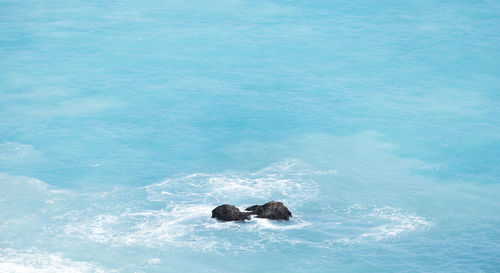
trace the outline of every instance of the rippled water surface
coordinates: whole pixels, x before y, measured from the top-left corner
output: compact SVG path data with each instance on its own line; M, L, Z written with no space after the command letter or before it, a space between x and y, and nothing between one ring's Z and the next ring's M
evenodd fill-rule
M0 0L0 273L171 272L500 272L500 3L496 1L159 1L24 1ZM213 207L227 202L242 208L272 200L282 201L294 214L289 223L256 218L240 223L223 223L210 218Z

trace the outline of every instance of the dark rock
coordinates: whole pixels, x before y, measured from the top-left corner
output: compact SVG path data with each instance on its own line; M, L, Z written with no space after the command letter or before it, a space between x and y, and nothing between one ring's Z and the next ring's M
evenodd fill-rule
M219 206L212 210L212 218L216 218L223 221L240 221L249 219L251 213L247 212L242 212L236 207L228 204L224 204Z
M289 220L292 215L288 208L280 202L271 201L263 205L256 205L249 207L244 210L250 211L250 214L256 214L258 218L266 218L274 220Z
M256 211L260 206L261 208L261 205L256 205L249 207L244 210L249 211L253 212L250 214L257 214Z

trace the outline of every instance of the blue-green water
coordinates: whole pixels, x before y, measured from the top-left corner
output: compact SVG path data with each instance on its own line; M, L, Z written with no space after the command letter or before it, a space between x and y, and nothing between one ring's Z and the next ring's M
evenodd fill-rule
M0 0L0 272L145 272L500 272L500 3L496 1L141 1L24 1ZM242 223L221 223L210 218L212 208L225 202L243 207L273 200L283 201L295 215L289 223L255 219Z

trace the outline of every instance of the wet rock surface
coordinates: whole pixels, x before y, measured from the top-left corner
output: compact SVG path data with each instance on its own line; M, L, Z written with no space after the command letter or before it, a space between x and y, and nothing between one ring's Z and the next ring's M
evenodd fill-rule
M288 208L280 202L271 201L263 205L256 205L249 207L244 210L248 211L252 214L256 214L258 218L266 218L274 220L289 220L292 215Z
M217 218L218 220L227 221L241 221L245 220L250 219L250 212L244 212L240 211L237 207L228 204L224 204L219 206L212 210L212 218Z

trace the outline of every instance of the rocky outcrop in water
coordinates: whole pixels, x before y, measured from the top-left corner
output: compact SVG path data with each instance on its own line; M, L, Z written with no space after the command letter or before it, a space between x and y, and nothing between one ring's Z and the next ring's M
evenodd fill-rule
M250 212L242 212L236 207L228 204L224 204L219 206L212 210L212 218L217 218L218 220L227 221L240 221L250 219Z
M248 211L252 214L256 214L258 218L266 218L274 220L289 220L292 215L288 208L280 202L271 201L263 205L256 205L249 207L244 210Z
M232 205L226 204L221 205L212 210L212 218L216 218L223 221L238 221L249 220L251 215L257 215L258 218L267 218L273 220L283 220L287 221L292 215L286 206L285 206L280 202L273 201L260 205L256 205L246 208L244 213L236 207Z

